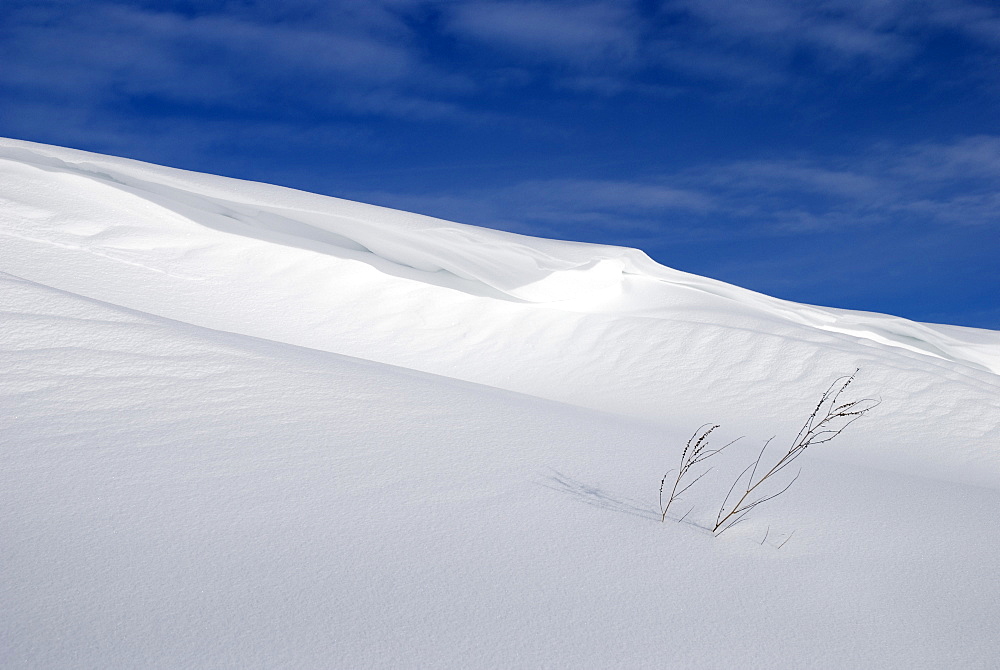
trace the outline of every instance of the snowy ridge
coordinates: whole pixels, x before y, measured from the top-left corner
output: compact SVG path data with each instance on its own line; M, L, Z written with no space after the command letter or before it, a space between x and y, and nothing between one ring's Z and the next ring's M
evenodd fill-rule
M997 508L1000 503L1000 333L790 303L660 266L637 250L524 237L286 189L13 140L0 140L0 485L6 504L0 518L0 666L5 668L148 667L677 667L992 667L1000 656ZM832 378L861 368L851 393L883 400L875 413L802 458L802 477L791 490L718 539L708 530L732 477L771 435L784 446ZM747 438L661 524L655 488L693 429L707 421L720 423L719 439Z
M265 185L187 172L76 151L6 140L0 146L0 170L6 185L0 230L6 238L0 257L11 274L132 309L206 327L376 361L660 423L675 424L681 415L740 426L740 430L763 437L829 379L862 367L861 389L886 401L881 449L847 445L830 456L894 470L1000 487L999 427L995 420L1000 394L1000 335L994 332L919 324L895 317L798 305L660 266L636 250L526 237ZM925 435L953 445L951 451L913 450L907 437L916 419ZM753 382L753 388L733 383L734 378Z
M819 308L787 302L659 265L636 249L534 238L280 188L200 175L108 157L0 139L0 159L89 179L105 187L121 190L198 223L227 232L335 254L369 253L382 260L425 273L445 272L519 300L537 303L568 303L569 310L608 310L607 301L622 295L628 275L661 281L665 292L686 288L738 303L774 317L980 367L1000 374L1000 337L983 342L966 340L928 325L914 323L901 318ZM610 309L654 316L660 303L651 296L645 304Z

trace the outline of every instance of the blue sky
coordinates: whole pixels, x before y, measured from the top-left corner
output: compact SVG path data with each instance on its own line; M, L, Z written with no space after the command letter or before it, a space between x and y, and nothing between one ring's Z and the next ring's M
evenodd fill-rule
M109 0L4 0L0 5L0 135L85 149L189 169L274 183L527 234L639 247L664 264L796 301L890 313L921 320L1000 329L1000 5L979 0L741 0L589 1L339 0L120 2Z

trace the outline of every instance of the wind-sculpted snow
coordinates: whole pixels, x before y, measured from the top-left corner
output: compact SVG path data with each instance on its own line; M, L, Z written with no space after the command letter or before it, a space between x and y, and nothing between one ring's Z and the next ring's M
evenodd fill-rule
M515 299L581 311L637 312L647 316L661 314L666 295L684 289L702 292L707 299L722 298L780 319L851 335L1000 373L1000 337L986 338L983 342L898 318L819 308L791 303L658 265L639 250L526 237L282 188L190 173L124 160L4 139L0 145L0 159L91 181L85 188L94 193L107 193L108 204L129 194L163 210L142 225L134 220L135 227L165 235L171 233L170 223L198 226L338 256L362 259L386 271L388 262L399 266L395 272L446 273ZM643 304L608 306L607 300L620 297L630 276L654 279L663 284L658 294L649 295ZM425 281L479 293L473 286L439 277L416 277ZM100 249L103 235L94 235L90 248Z
M685 495L685 523L659 523L655 492L661 472L672 465L694 419L677 407L673 426L651 424L318 351L190 326L0 273L0 486L5 502L0 522L4 580L0 580L0 663L4 668L273 667L346 668L810 667L817 664L835 667L990 667L996 657L996 606L999 596L995 490L803 458L804 474L789 493L719 539L707 531L726 480L703 480L707 495ZM916 420L904 436L913 451L952 450L964 437L942 445ZM842 437L875 452L886 436L876 421ZM752 390L734 369L729 384Z
M1000 376L1000 335L994 332L914 323L896 317L798 305L660 266L637 250L524 237L276 187L187 172L69 150L6 140L0 145L2 270L50 286L187 323L396 365L651 421L723 421L762 438L805 410L809 399L832 378L860 367L859 391L885 400L869 431L877 445L845 445L830 456L892 469L1000 488ZM914 434L941 448L912 448Z
M0 488L6 504L0 519L0 667L78 667L993 667L997 657L1000 556L996 520L1000 491L1000 333L790 303L660 266L636 250L518 236L296 191L12 140L0 140ZM830 381L861 368L851 394L882 399L877 409L831 443L810 449L795 487L719 538L708 530L731 479L772 435L776 449L788 444ZM720 440L746 435L681 503L684 523L659 523L656 488L691 432L707 421L721 424Z
M91 188L97 191L112 189L135 195L196 223L227 232L335 254L363 251L406 268L431 273L444 271L523 301L554 302L590 297L602 292L617 291L624 272L635 273L658 266L636 250L541 240L414 215L272 187L267 189L226 179L205 179L154 167L129 165L126 161L96 157L86 160L58 157L70 153L16 148L7 148L0 156L36 168L93 180Z

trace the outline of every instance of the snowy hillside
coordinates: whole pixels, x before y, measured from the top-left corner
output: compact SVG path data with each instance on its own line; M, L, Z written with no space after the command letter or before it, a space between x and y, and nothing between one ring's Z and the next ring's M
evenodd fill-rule
M525 237L286 189L13 140L0 140L0 562L0 666L13 668L258 667L994 667L1000 660L1000 333L790 303L663 267L636 250ZM853 394L881 398L881 405L829 444L809 449L794 487L718 538L708 530L732 478L772 435L787 445L831 380L860 368ZM704 422L720 423L719 442L745 435L664 524L659 522L657 488L691 433Z

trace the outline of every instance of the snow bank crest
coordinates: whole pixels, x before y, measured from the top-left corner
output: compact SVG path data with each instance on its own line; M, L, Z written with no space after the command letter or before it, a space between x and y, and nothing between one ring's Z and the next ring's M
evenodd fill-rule
M32 180L65 196L54 204L51 197L23 198L0 212L0 233L73 248L172 274L183 274L181 270L159 267L164 258L182 258L210 246L237 249L242 244L264 240L270 246L256 250L265 268L296 263L289 249L363 262L386 274L487 297L537 304L573 311L671 320L678 318L678 305L713 311L722 324L737 314L844 335L1000 374L1000 338L989 331L919 324L900 318L797 304L662 266L637 249L536 238L472 226L286 188L167 168L118 158L0 138L0 157L14 182ZM152 252L140 259L142 249ZM298 288L310 290L303 280Z

